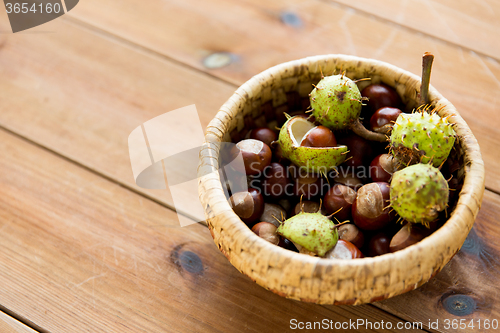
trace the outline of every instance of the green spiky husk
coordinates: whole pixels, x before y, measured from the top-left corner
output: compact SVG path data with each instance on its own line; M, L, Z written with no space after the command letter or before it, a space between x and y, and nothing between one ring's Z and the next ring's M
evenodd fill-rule
M291 134L289 131L288 124L299 116L289 118L281 128L278 140L282 150L283 156L296 165L305 169L310 173L325 174L332 170L345 161L348 150L348 146L326 147L304 147L296 145L291 139Z
M312 115L323 125L333 130L339 130L348 128L359 116L361 112L362 104L361 100L362 96L355 82L344 75L338 75L324 77L312 91L310 95L310 102L313 110Z
M334 223L327 217L318 212L319 213L304 213L302 212L284 221L277 230L278 234L301 246L307 250L323 257L327 251L334 247L338 240L338 233Z
M447 207L449 192L448 183L439 170L431 165L419 163L405 168L394 173L391 181L390 192L391 205L398 214L404 219L413 223L421 223L427 226L429 222L433 221L438 217L438 213Z
M436 167L442 164L447 158L454 144L456 135L451 123L446 119L442 118L435 112L431 114L425 111L420 111L410 114L401 114L397 119L393 127L390 140L391 153L396 157L398 161L404 165L410 165L416 163L427 163L431 162Z

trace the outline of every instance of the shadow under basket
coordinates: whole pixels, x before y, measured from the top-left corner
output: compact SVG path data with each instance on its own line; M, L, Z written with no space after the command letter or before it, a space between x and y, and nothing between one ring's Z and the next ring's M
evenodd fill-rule
M237 269L261 286L281 296L297 300L322 304L359 304L373 302L389 298L417 288L436 275L461 247L471 229L481 204L484 188L484 167L478 144L470 129L452 104L431 86L428 93L431 104L439 110L439 116L454 115L450 118L458 137L453 154L460 160L461 191L456 204L448 209L448 220L434 233L418 243L400 251L375 257L351 260L324 259L290 251L274 245L260 238L249 229L232 210L225 195L217 171L199 178L199 194L213 239L220 250ZM417 94L420 88L420 77L389 64L375 60L343 55L325 55L305 58L275 66L255 76L241 86L221 108L206 130L206 144L200 154L200 168L217 170L219 165L219 150L221 142L239 141L251 127L263 124L279 124L284 121L283 112L292 113L296 110L304 110L309 104L308 95L321 77L321 73L338 73L342 70L351 79L371 78L370 82L359 82L360 88L371 83L384 83L395 88L409 111L417 105Z

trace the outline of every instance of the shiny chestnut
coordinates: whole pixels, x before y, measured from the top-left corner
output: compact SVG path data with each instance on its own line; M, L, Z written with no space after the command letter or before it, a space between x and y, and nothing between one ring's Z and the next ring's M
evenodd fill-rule
M263 170L263 179L262 186L263 194L267 197L277 200L287 195L290 196L293 192L293 185L290 181L288 177L286 168L280 163L273 162Z
M287 214L285 210L279 205L271 203L265 203L264 206L262 214L260 216L260 221L263 221L268 222L273 224L277 227L279 227L280 223L279 221L283 221L287 218Z
M407 222L406 224L402 226L400 230L392 237L390 244L390 251L395 252L403 249L409 246L417 243L426 237L430 235L433 231L437 229L437 223L432 223L429 228L422 225L410 223Z
M371 163L369 169L371 179L375 182L389 182L392 177L392 174L397 171L397 162L392 155L388 154L382 154L375 157Z
M382 107L373 114L370 119L370 126L372 131L384 134L388 134L392 129L394 123L402 112L400 109L392 107Z
M238 142L231 150L231 157L236 158L240 152L243 159L244 169L243 171L243 166L235 165L239 172L244 172L248 175L257 175L261 173L264 169L264 168L270 164L272 156L272 152L268 145L261 141L253 139L246 139Z
M372 257L385 254L390 252L390 243L391 239L390 238L386 233L382 232L375 234L370 240L368 246L368 256Z
M299 252L299 251L294 244L294 243L287 239L283 237L280 237L280 242L279 240L278 246L282 247L283 248L287 249L294 252Z
M352 206L352 215L354 223L360 228L366 230L376 230L385 227L393 219L394 215L390 213L389 203L390 199L390 184L385 182L374 182L363 186L358 190L356 198Z
M351 220L351 208L354 201L356 197L356 191L349 187L345 185L341 184L336 184L328 190L323 199L323 204L327 212L327 213L331 214L335 213L334 217L341 221L347 220Z
M333 259L351 260L352 259L362 258L364 257L362 253L356 246L349 242L341 239L337 243L334 248L327 252L325 256L326 258Z
M275 245L278 245L280 238L278 234L277 233L277 228L274 224L267 222L259 222L252 227L252 231L258 236L271 243Z
M328 185L326 181L323 177L312 174L301 174L300 171L295 180L294 187L294 193L298 198L302 197L306 200L309 200L315 197L323 195L325 189Z
M372 114L377 110L383 107L389 106L390 107L398 107L402 104L401 99L397 92L391 87L387 85L383 84L371 84L363 89L361 92L361 96L368 98L367 104Z
M356 168L368 165L374 156L374 152L373 147L371 142L355 134L351 134L343 138L339 139L339 143L348 146L349 152L346 156L346 161L342 165L343 169L350 168ZM353 170L347 169L348 173Z
M341 224L337 229L338 231L339 239L341 239L350 242L354 245L359 249L363 248L365 238L363 232L353 224L351 223Z
M264 210L264 200L262 195L259 190L251 188L244 192L236 192L230 197L229 202L235 213L237 215L241 218L243 222L250 225L254 222L260 217Z
M342 169L339 174L334 177L333 176L333 181L336 183L344 185L356 191L364 185L364 183L358 178L352 174L343 174Z
M253 139L258 140L263 142L270 147L271 147L271 143L277 140L277 136L276 132L269 128L265 127L261 127L250 130L250 136L249 134L250 139Z
M307 213L317 213L319 210L323 215L327 215L326 210L322 206L321 208L319 202L313 201L305 200L296 204L293 211L294 215L296 215L302 212Z
M334 133L328 128L324 126L320 125L315 127L306 133L303 138L300 145L307 147L337 147L337 142Z

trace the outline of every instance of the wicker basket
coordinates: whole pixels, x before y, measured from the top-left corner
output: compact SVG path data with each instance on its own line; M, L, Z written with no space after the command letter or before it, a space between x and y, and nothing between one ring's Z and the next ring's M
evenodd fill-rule
M455 129L458 135L456 150L462 161L463 184L457 204L446 223L442 227L419 243L397 252L376 257L352 260L323 259L289 251L269 243L255 235L239 218L227 203L217 172L205 177L199 183L200 199L205 210L209 229L218 248L237 269L263 287L283 297L322 304L359 304L378 301L415 289L423 284L440 271L459 249L468 235L480 207L484 190L484 167L478 144L470 129L451 103L431 86L429 96L432 104L441 109L440 116L453 114L452 121L456 123ZM278 65L258 74L240 87L223 106L208 126L205 138L207 144L200 154L200 166L215 168L219 165L218 156L220 142L237 140L255 123L264 121L271 122L282 116L282 111L292 111L306 104L312 85L320 80L320 67L323 73L346 71L347 76L353 79L370 77L374 83L382 82L396 88L408 108L414 108L420 84L420 77L384 62L345 55L327 55L311 57Z

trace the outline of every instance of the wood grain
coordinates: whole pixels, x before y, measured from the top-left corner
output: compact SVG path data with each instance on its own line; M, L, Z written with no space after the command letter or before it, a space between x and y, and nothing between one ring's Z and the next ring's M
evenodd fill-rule
M0 331L3 333L35 333L36 331L3 312L0 311Z
M132 130L147 120L168 111L194 103L198 106L202 124L206 125L226 99L232 94L236 87L166 60L143 49L138 49L59 19L44 25L43 29L57 33L5 35L0 60L0 73L4 79L0 83L0 125L24 136L112 179L171 207L173 203L168 191L144 190L135 186L130 168L126 139ZM394 33L404 46L396 49L397 53L387 52L381 58L418 73L421 53L427 43L426 39L364 17L353 17L349 12L318 2L297 3L288 7L278 1L268 5L271 16L264 13L264 3L256 3L261 7L250 7L246 4L218 2L180 9L174 6L183 6L178 2L169 3L168 10L153 1L135 5L112 6L114 2L96 3L86 0L72 10L82 16L93 8L100 11L91 16L93 21L102 20L101 26L118 16L120 24L113 32L152 48L159 48L159 52L183 61L187 64L203 69L200 40L218 50L228 50L240 56L240 60L223 69L208 71L212 74L237 83L257 72L282 61L317 53L338 52L349 53L347 35L343 34L326 46L320 40L324 34L337 29L337 21L344 17L354 36L362 36L362 28L379 30L382 35ZM452 76L446 74L458 69L466 72L470 67L453 62L446 64L437 60L433 80L442 93L456 104L478 138L483 152L487 170L487 187L500 190L500 170L494 166L499 157L495 139L498 135L498 115L495 111L496 98L500 92L492 81L500 71L495 63L483 62L484 66L490 66L493 77L484 74L480 80L471 72L467 72L467 77L473 83L461 82L462 72ZM200 22L205 22L213 28L210 35L199 37L187 35L196 25L184 26L189 9L200 7L189 15ZM305 26L298 30L285 25L277 18L284 9L300 13ZM377 42L352 36L352 42L361 49L360 55L371 56ZM443 59L456 57L456 51L448 45L433 44ZM121 32L124 22L135 22L133 32L149 29L134 37ZM220 16L214 12L223 4L228 11L237 11L241 22L233 15ZM232 39L226 38L231 24L246 30ZM466 54L463 60L473 64L483 59ZM277 37L287 40L294 39L293 43L277 44ZM264 58L258 51L262 46L267 50ZM170 20L168 14L176 13L178 20ZM220 47L215 47L213 35L217 37ZM187 40L192 49L183 51ZM481 97L475 99L468 89ZM241 38L241 47L236 48ZM409 42L416 45L408 48ZM167 26L175 23L181 26ZM465 99L467 105L459 101Z
M436 277L415 291L374 304L379 307L410 321L435 322L439 320L438 332L491 332L493 329L484 329L485 320L491 321L495 319L500 323L500 296L498 292L498 281L500 273L500 245L497 238L500 233L500 227L498 223L498 207L500 207L500 196L489 191L485 191L483 205L476 220L476 222L463 247ZM474 319L475 328L468 327L460 329L446 328L444 319L455 320L464 319L467 325ZM468 306L467 310L471 310L470 315L463 307ZM478 321L484 324L480 330Z
M371 306L327 308L317 305L287 300L261 288L233 268L214 245L207 228L197 224L182 228L178 226L172 211L125 189L44 150L0 130L0 149L4 156L0 161L0 240L0 305L29 320L48 332L223 332L227 331L278 332L289 331L291 319L303 322L326 319L341 322L352 320L389 321L395 326L399 319Z
M343 53L382 60L421 75L421 55L427 50L436 55L431 83L456 106L477 137L482 149L487 171L487 187L500 192L500 170L495 166L500 157L494 137L500 137L500 115L496 111L500 94L500 65L497 60L476 54L449 43L401 27L332 3L313 0L241 1L224 0L204 1L198 0L165 2L154 0L139 4L131 0L102 2L95 0L88 0L70 13L70 16L149 49L238 85L260 72L279 63L312 55L332 53ZM215 52L227 52L233 55L231 64L221 68L209 69L203 65L204 58ZM497 20L486 20L482 23L490 27L483 30L479 41L495 41ZM463 11L464 1L456 5L448 1L448 7ZM456 35L469 34L469 28L465 23ZM424 23L430 20L419 11L415 18ZM291 15L297 19L285 20L283 15Z
M4 42L0 52L0 97L0 125L83 165L172 207L172 199L168 190L145 190L135 186L130 162L127 138L132 131L146 121L175 109L193 104L197 106L203 130L216 112L233 91L235 87L179 65L115 42L63 21L56 20L33 30L53 32L17 34L13 35L1 34ZM192 135L185 128L177 127L179 137ZM1 18L7 20L5 13L0 11Z
M500 60L500 45L491 41L500 39L500 25L499 21L500 7L499 2L488 0L460 0L456 1L440 0L399 1L385 0L374 2L367 0L358 1L336 0L326 0L343 4L369 15L373 15L398 24L430 35L434 37L476 52L495 58Z
M499 62L342 8L317 2L256 2L252 5L227 1L197 2L101 2L85 0L70 13L75 17L154 51L123 43L112 36L82 28L62 19L46 24L42 30L56 32L49 34L0 35L0 124L83 165L127 186L133 186L125 138L139 124L169 110L195 103L201 111L202 121L206 123L234 89L251 75L283 61L320 53L348 53L381 59L416 73L420 72L420 56L423 51L432 51L438 56L432 78L433 85L457 106L479 140L487 167L487 187L498 191L500 184L498 141L499 116L497 112L500 69ZM209 241L208 231L196 225L194 234L178 228L172 212L36 148L2 133L1 143L4 154L1 191L8 194L1 204L2 242L1 301L51 330L76 329L135 331L162 329L170 325L169 331L191 330L217 331L225 321L254 331L283 330L292 316L306 320L323 316L339 320L374 311L369 308L338 307L336 313L306 304L285 301L257 287L232 268ZM208 70L203 65L203 59L215 51L226 51L235 54L233 62L225 68ZM179 256L188 251L196 253L209 268L201 279L192 276L194 262L188 253L183 257L188 273L178 268ZM490 194L486 196L479 222L492 229L498 203ZM299 15L301 26L283 24L279 17L285 10ZM169 195L145 190L146 195L164 203L170 202ZM403 301L386 308L403 315L408 303ZM183 63L233 83L229 84L188 68ZM421 299L420 308L438 299L436 293ZM417 312L410 306L413 315L426 319L427 312ZM265 315L278 310L279 322ZM173 249L189 239L180 252ZM36 304L48 305L45 314ZM367 36L365 31L377 31L376 36ZM385 318L379 311L370 318ZM0 10L1 22L6 22L5 13ZM197 304L203 304L200 313L196 312Z

